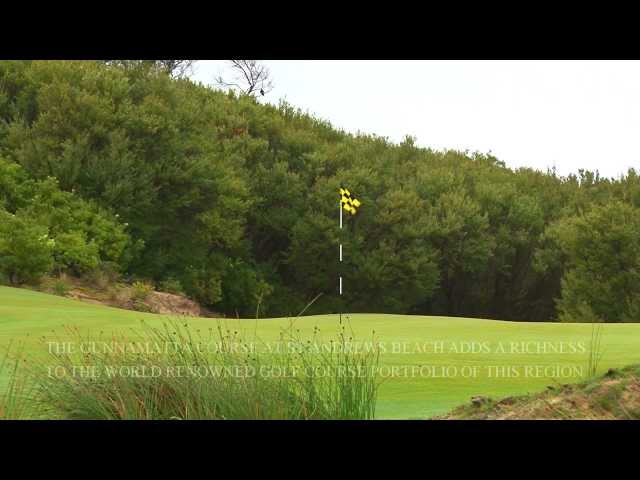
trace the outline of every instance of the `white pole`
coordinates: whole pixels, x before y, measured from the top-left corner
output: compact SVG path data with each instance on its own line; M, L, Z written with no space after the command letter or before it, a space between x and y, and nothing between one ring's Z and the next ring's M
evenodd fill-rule
M342 207L342 203L340 199L339 206L339 226L341 230L343 227L342 216L343 218ZM342 278L340 275L339 280L339 294L342 295ZM339 261L342 262L342 245L340 242L339 247L340 247L339 252Z
M340 199L339 204L339 226L342 231L343 226L343 222L342 220L343 216L342 199ZM340 275L339 280L339 295L342 296L342 278ZM339 252L340 257L339 259L341 263L342 261L342 245L340 242L340 254ZM340 308L340 310L340 325L341 323L341 318L342 312Z

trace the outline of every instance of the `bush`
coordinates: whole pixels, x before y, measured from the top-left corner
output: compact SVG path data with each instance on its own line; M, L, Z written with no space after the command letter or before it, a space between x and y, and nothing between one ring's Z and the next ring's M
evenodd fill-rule
M106 289L110 284L110 280L107 274L100 269L94 269L88 274L84 277L96 288L102 290Z
M169 278L158 283L157 290L159 291L179 295L185 295L185 293L181 283L177 279Z
M328 353L314 348L319 345L317 336L308 341L288 331L279 338L287 346L278 353L269 353L262 342L252 342L241 333L227 329L220 324L207 335L194 332L174 321L159 328L146 327L139 337L144 345L169 345L177 348L159 349L152 354L116 348L99 349L75 359L69 354L54 355L46 364L57 364L70 373L78 360L85 364L95 365L100 372L112 372L94 378L66 375L58 377L46 375L45 364L36 365L34 379L38 388L37 401L42 410L57 418L68 419L374 419L378 385L379 350L374 349L364 352L349 347L343 331ZM118 374L118 367L132 365L144 368L149 375L141 376ZM290 372L290 375L268 375L266 368L273 368L272 372ZM185 367L184 375L174 374L177 366ZM123 339L116 344L129 345L129 340ZM88 341L77 332L70 335Z
M136 311L148 313L153 313L152 308L141 300L132 300L129 307Z
M603 322L603 319L599 317L587 303L582 301L574 305L570 311L564 311L559 314L559 322L572 323L598 323Z
M36 283L40 281L41 277L49 272L53 265L52 251L55 243L48 235L48 229L29 220L9 213L0 209L0 270L8 279L11 284L16 285L24 283Z
M144 306L143 302L137 301L132 300L132 288L124 285L117 284L111 286L107 288L107 292L108 298L118 306L122 308L130 309L131 308L135 309L135 303L138 302Z
M557 303L559 318L564 321L602 321L607 322L638 321L637 315L640 310L636 300L640 292L640 210L620 202L612 202L602 206L595 207L587 213L570 219L557 226L555 232L555 239L567 260L561 284L561 297Z
M69 287L67 283L62 280L58 279L54 282L53 286L53 290L56 295L62 296L66 296L69 290Z
M136 281L132 284L131 291L131 298L135 303L136 301L140 302L145 300L153 290L153 288L150 284L138 281Z
M87 273L85 277L92 285L101 290L107 289L110 285L114 285L119 280L120 276L117 264L110 262L103 262L97 267Z
M70 232L57 235L54 250L54 256L56 264L59 268L71 270L78 274L88 271L97 267L100 261L98 246L94 241L88 242L85 235L81 232Z

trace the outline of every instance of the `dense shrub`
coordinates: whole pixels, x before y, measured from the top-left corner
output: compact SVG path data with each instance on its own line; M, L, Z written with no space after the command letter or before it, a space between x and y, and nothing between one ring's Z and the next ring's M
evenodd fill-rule
M597 206L586 214L571 218L556 226L552 232L565 258L565 273L562 279L562 295L558 302L559 318L568 321L586 321L590 318L597 318L607 322L640 321L638 314L638 298L640 298L640 210L620 202L612 202L602 206Z
M56 295L62 296L66 296L69 291L69 285L64 281L60 279L56 279L53 284L53 290Z
M139 281L135 281L131 287L131 299L135 301L143 301L148 298L149 294L153 291L153 286L147 283Z
M15 285L38 282L42 276L48 273L53 266L53 249L55 245L55 241L49 237L47 228L28 219L0 210L0 269L7 277L10 283Z
M179 295L184 295L185 293L183 288L181 284L178 280L171 278L158 282L157 289L159 291Z
M493 155L419 148L411 136L396 144L375 135L350 135L283 102L276 106L218 91L185 79L174 79L146 62L0 62L0 208L25 219L56 242L51 266L44 252L25 277L34 277L52 268L84 274L110 262L126 275L158 284L176 280L187 295L212 308L233 315L295 315L318 296L306 313L326 313L340 310L453 315L521 320L579 319L587 309L606 321L629 321L638 317L635 213L640 206L640 176L633 170L617 179L602 179L597 172L581 171L565 177L524 168L513 171ZM338 187L345 182L362 203L361 212L338 229ZM337 295L337 276L344 278L344 296ZM337 262L338 243L344 244L344 262ZM20 274L14 253L13 280ZM7 262L0 270L8 277Z
M121 278L120 267L117 263L106 261L100 263L100 265L84 274L84 278L88 280L90 284L100 289L105 290L115 285Z

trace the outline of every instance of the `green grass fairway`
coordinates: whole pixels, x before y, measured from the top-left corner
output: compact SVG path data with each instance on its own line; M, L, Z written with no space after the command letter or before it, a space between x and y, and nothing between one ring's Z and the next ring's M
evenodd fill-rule
M592 329L591 324L525 323L461 318L365 314L351 314L349 322L358 341L370 341L374 330L376 339L386 351L381 358L385 368L411 366L419 370L413 371L396 370L395 377L387 378L380 391L377 418L422 418L445 412L477 395L499 397L537 392L556 382L569 383L580 380L574 376L562 378L562 372L546 372L537 370L531 366L564 366L568 375L571 366L586 368L587 353L571 353L571 344L579 349L581 343L588 344ZM0 355L11 340L24 340L28 353L43 348L39 339L55 332L59 336L64 325L72 325L96 333L126 332L129 328L137 328L141 318L152 324L160 324L165 317L104 307L22 289L0 287ZM640 362L640 324L605 324L602 335L603 357L598 371ZM317 326L326 339L339 330L338 315L299 317L295 322L302 334L309 333ZM289 319L265 319L257 322L257 332L262 339L275 340L281 330L289 323ZM513 346L522 346L521 342L532 342L525 345L536 349L536 342L550 342L557 351L563 343L568 352L526 353L521 350L509 351ZM198 318L186 320L192 327L202 329L215 325L218 320ZM468 347L472 344L463 342L473 342L490 350L476 353L457 353L450 349ZM225 320L238 328L254 331L256 320ZM489 378L489 366L502 367L519 376L505 376L505 370L499 378ZM432 342L443 342L438 344L444 351L434 353ZM500 344L507 349L503 352L496 350ZM0 378L0 388L7 380ZM388 377L392 372L388 369L384 374ZM474 377L473 366L479 374Z

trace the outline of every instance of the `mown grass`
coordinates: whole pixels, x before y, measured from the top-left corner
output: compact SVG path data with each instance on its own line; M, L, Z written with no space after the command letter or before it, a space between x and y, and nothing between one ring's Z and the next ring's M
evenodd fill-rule
M511 376L491 377L486 374L486 366L522 368L527 365L559 365L580 366L585 374L589 352L536 354L530 353L509 354L496 352L495 347L500 341L506 344L525 342L579 342L589 347L595 327L591 323L510 322L481 319L407 315L349 314L353 335L360 339L368 339L374 329L377 340L386 346L386 350L380 352L380 367L387 368L410 366L456 367L477 366L481 369L478 377L446 376L387 376L380 387L376 405L376 418L423 418L441 414L469 401L472 396L499 398L543 391L550 384L583 381L584 376L553 378L546 376ZM168 319L163 316L100 306L22 289L0 287L0 352L13 340L23 342L25 357L34 358L43 348L40 337L65 336L63 325L72 325L86 334L108 340L114 332L126 332L138 328L141 318L150 325L159 327ZM597 373L601 374L609 368L617 368L640 363L640 323L606 324L601 339L601 360L597 366ZM223 323L245 335L252 335L254 331L266 341L276 341L289 324L289 319L233 320L223 321L206 318L191 318L185 321L192 332L206 331ZM341 329L337 315L320 315L297 318L295 327L306 338L311 338L316 327L327 337L336 337ZM465 353L420 351L416 346L442 340L446 345L486 341L492 348L491 352ZM407 351L393 351L393 345L406 345L410 347ZM0 391L9 379L0 372Z

